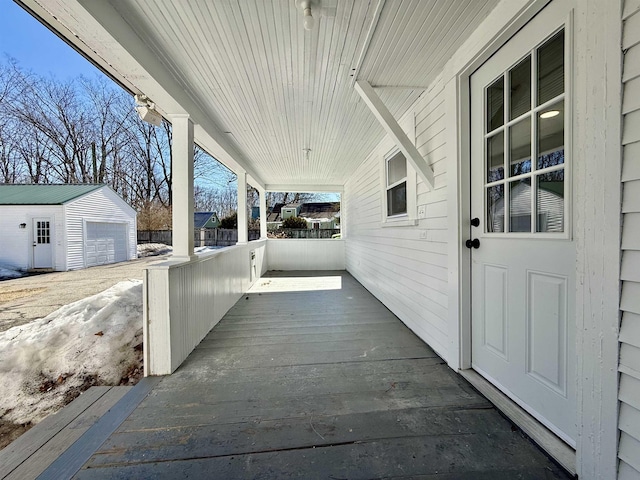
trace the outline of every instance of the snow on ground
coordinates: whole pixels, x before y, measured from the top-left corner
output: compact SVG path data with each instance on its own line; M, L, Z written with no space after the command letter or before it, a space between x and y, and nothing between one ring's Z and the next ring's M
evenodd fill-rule
M4 280L8 279L19 278L25 275L25 273L12 268L0 265L0 280Z
M150 243L146 244L137 244L137 254L138 258L168 254L172 252L172 247L165 244L159 243Z
M205 246L201 247L195 247L194 249L194 253L198 254L199 253L204 253L213 251L226 247L220 246Z
M141 244L137 245L137 254L138 258L163 255L169 254L173 252L173 247L165 244L159 243L149 243L147 244ZM194 254L203 253L216 250L225 247L219 246L206 246L202 247L194 247Z
M92 385L116 385L140 362L142 337L142 280L126 280L100 293L65 306L42 319L0 332L0 419L16 423L37 422L65 405L81 391Z

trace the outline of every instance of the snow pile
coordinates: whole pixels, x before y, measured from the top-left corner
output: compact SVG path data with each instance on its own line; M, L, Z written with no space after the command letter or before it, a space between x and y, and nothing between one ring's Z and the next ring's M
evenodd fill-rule
M146 257L151 256L155 256L168 254L172 252L172 247L165 244L159 243L149 243L147 244L141 244L137 245L137 254L138 258Z
M0 332L0 419L16 423L37 422L62 407L90 385L117 385L135 368L140 366L142 335L142 280L127 280L119 283L101 293L65 306L42 319Z
M0 280L4 280L8 279L19 278L25 275L25 273L11 268L0 265Z
M201 253L205 253L221 249L226 247L220 246L205 246L201 247L195 247L194 249L194 253L197 254Z

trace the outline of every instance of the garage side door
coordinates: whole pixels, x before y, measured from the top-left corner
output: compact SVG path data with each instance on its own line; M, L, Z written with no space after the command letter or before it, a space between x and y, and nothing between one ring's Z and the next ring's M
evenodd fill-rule
M92 266L118 262L127 260L127 225L118 223L110 223L86 222L86 236L85 247L87 266Z

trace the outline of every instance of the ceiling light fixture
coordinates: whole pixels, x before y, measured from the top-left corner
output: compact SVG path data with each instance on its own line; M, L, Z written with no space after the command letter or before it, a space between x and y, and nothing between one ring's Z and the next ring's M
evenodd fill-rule
M312 4L311 0L296 0L296 6L303 11L303 25L305 30L309 31L313 29L315 22L314 18L311 11L311 4Z
M304 148L303 150L305 153L305 160L308 161L309 161L309 155L311 151L311 149L309 148Z
M552 118L560 114L560 111L558 110L550 110L540 114L540 118L545 119Z

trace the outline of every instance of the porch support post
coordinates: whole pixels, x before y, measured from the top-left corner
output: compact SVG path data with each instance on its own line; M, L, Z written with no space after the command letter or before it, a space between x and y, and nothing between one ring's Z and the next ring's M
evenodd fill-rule
M259 189L260 216L260 239L267 239L267 214L266 195L266 191L263 189Z
M173 257L187 260L194 257L194 142L193 123L187 114L170 115L172 126L172 228Z
M238 188L237 199L238 206L237 215L237 223L238 239L237 244L246 244L248 240L247 204L247 174L243 170L242 172L237 173L237 190Z
M432 169L426 162L415 146L410 140L374 90L368 82L363 80L357 80L354 87L365 102L376 118L403 153L407 160L430 188L434 189L434 174Z

